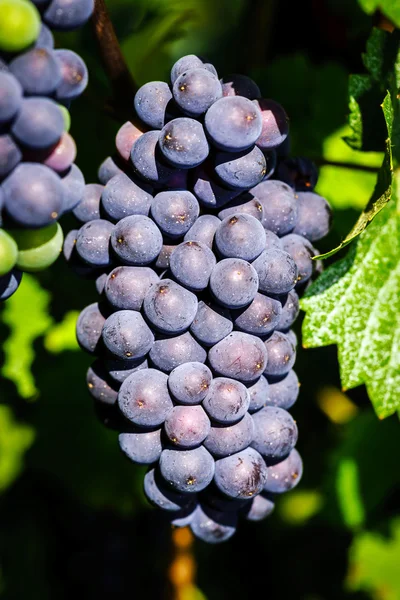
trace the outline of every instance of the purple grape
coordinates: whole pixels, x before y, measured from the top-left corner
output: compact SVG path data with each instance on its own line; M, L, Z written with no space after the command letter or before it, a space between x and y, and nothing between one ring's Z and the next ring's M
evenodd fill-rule
M189 328L196 315L198 303L195 295L180 285L169 279L164 279L154 284L146 294L143 304L144 312L147 318L157 330L163 333L176 335L183 332Z
M212 374L208 367L201 363L197 362L188 362L178 366L170 373L168 381L169 390L176 401L183 404L194 405L201 403L207 394L211 384L212 378Z
M210 483L214 475L215 465L213 458L207 450L202 446L197 448L188 450L163 450L160 460L160 470L163 477L174 490L185 493L196 493L206 488Z
M158 193L154 198L151 207L151 216L162 232L172 238L176 238L183 237L195 222L199 214L199 206L197 200L191 192L184 190L178 190L174 191L167 191Z
M184 117L180 117L171 121L165 125L159 134L159 147L165 159L174 167L184 169L190 169L195 167L202 163L207 157L209 152L209 146L201 123L193 119Z
M154 265L156 269L165 270L169 269L170 263L170 257L172 253L177 246L175 245L166 245L164 244L158 256Z
M292 258L296 264L298 273L297 283L302 285L308 281L309 281L313 274L314 264L312 257L316 255L316 252L311 243L305 238L297 234L290 234L282 237L282 244L283 248Z
M298 218L293 232L306 238L312 242L320 239L328 234L332 223L332 211L328 202L323 197L311 192L298 193Z
M144 492L146 497L150 503L159 508L166 511L177 512L177 513L191 501L186 495L177 493L167 487L167 483L162 478L158 471L153 468L147 472L144 478Z
M53 29L67 31L79 28L89 19L93 12L94 8L94 0L51 0L50 4L47 8L44 14L44 19L49 26Z
M53 51L40 47L29 51L18 56L10 63L9 68L11 72L20 83L26 96L51 96L61 82L61 73L60 66Z
M252 448L246 448L245 450L224 458L217 460L215 464L215 474L214 481L221 492L230 497L235 498L251 498L261 492L266 484L268 473L266 465L262 457L257 451Z
M180 75L187 71L191 69L196 69L203 68L207 70L217 76L217 73L213 65L207 62L203 59L195 55L187 55L180 58L173 66L171 70L171 80L172 86Z
M61 71L62 79L57 88L55 96L58 101L64 103L72 100L81 95L85 89L88 83L88 70L82 58L73 51L66 49L54 50L57 59L59 62Z
M236 197L241 191L237 189L233 190L229 190L223 187L216 182L206 168L202 164L194 171L193 184L193 192L201 204L207 208L218 208L223 206ZM207 217L212 215L203 215Z
M199 362L204 363L207 357L207 353L187 331L182 335L171 337L160 338L156 340L150 352L150 358L155 367L164 372L169 373L178 366L187 362Z
M172 253L170 259L170 268L173 275L178 282L187 288L194 291L199 291L205 289L208 285L211 274L213 269L216 264L216 259L210 248L200 242L194 241L186 241L177 246Z
M312 191L317 183L318 177L318 170L312 161L306 158L300 157L294 157L292 158L286 158L280 162L277 172L277 178L285 182L297 191L302 192Z
M5 177L21 162L22 158L22 154L18 146L10 135L6 134L0 135L0 181Z
M268 406L254 414L252 417L254 424L254 437L251 445L268 461L276 461L282 459L287 456L294 447L297 441L298 436L298 432L296 424L291 415L285 409Z
M181 528L190 526L190 525L194 518L198 504L194 498L193 501L187 507L183 508L175 513L171 519L171 526L174 527Z
M22 88L18 81L11 73L1 70L0 71L0 123L5 123L11 121L18 113L22 105L22 97L23 93Z
M158 146L158 142L160 131L149 131L140 136L134 143L131 149L130 160L136 173L144 180L159 185L166 182L172 172L172 168L162 163L161 158L161 153Z
M116 224L111 237L111 246L121 262L128 265L147 265L157 258L161 250L163 242L161 232L151 219L142 215L131 215L123 219Z
M291 290L286 296L277 296L277 299L279 299L282 305L282 311L280 317L279 322L276 329L284 332L290 328L297 318L299 314L300 310L299 303L299 298L295 290Z
M222 86L216 77L209 71L203 68L194 68L183 72L176 80L173 85L173 95L176 103L182 111L192 116L198 117L206 112L211 105L217 100L222 97Z
M195 447L201 444L205 439L209 433L210 429L210 421L202 407L198 406L175 406L166 418L164 426L165 433L169 441L173 443L177 447L186 449Z
M250 78L244 75L238 74L231 74L221 79L223 94L224 97L235 96L242 96L251 100L258 98L262 95L257 84Z
M41 97L39 98L25 98L22 103L21 108L11 128L12 134L19 142L25 146L36 150L47 149L56 144L60 139L64 129L64 119L60 109L56 103L48 98Z
M149 352L153 345L154 341L154 336L142 317L139 312L128 310L121 310L109 316L104 324L102 335L103 341L106 347L111 354L120 359L128 360L136 360L142 358Z
M230 539L234 534L236 530L237 518L234 514L229 514L204 507L198 506L190 523L191 530L196 537L210 544L214 544L221 543Z
M81 201L83 197L85 188L85 181L81 170L74 164L72 164L69 170L61 177L61 181L64 191L64 213L68 212L74 209Z
M265 249L266 241L266 235L264 229L259 220L249 215L239 213L228 217L222 221L215 234L215 244L217 249L221 256L228 258L242 259L246 261L252 261L258 257Z
M273 501L262 494L260 494L252 499L250 503L247 505L243 511L244 515L247 520L257 522L262 520L269 516L273 512L275 505Z
M117 165L112 157L107 157L100 166L98 172L98 178L101 184L104 185L113 177L118 174L123 172L118 165Z
M269 404L270 392L270 387L267 379L262 375L255 383L251 385L248 389L250 395L250 399L249 412L253 413L257 411L265 406Z
M253 381L260 377L266 368L268 357L266 347L262 341L256 337L245 333L237 332L233 332L209 350L208 358L211 366L215 371L223 376L239 380L245 382Z
M264 372L265 375L270 376L279 376L284 375L290 371L294 364L296 356L296 348L284 333L275 331L265 343L268 354L268 362Z
M217 377L212 381L207 395L203 401L203 407L212 420L224 424L232 424L240 420L247 412L250 402L250 397L247 388L241 383L232 379L221 377Z
M118 404L123 416L136 425L144 427L157 427L163 423L173 408L173 404L170 396L168 390L167 382L168 378L164 373L154 369L144 369L135 372L126 379L122 384L118 396Z
M209 433L203 444L211 454L219 458L231 455L241 451L248 447L252 443L254 432L254 425L250 414L246 412L241 420L236 423L229 425L220 425L213 423Z
M289 410L294 404L298 398L300 385L296 373L291 369L287 374L279 378L270 378L269 387L269 393L266 405L273 406Z
M85 223L79 230L76 241L76 251L82 260L91 266L98 267L106 267L112 264L112 259L109 248L111 235L114 229L114 225L108 221L102 219L99 219Z
M139 118L147 125L151 128L160 130L164 126L168 110L168 105L172 98L172 94L167 83L160 81L153 81L143 85L137 92L134 99L134 107Z
M301 457L296 449L293 449L287 458L275 465L270 466L268 469L268 479L264 487L264 491L270 493L278 494L286 492L294 488L299 483L302 476L303 468Z
M107 278L104 289L106 298L113 308L118 310L125 309L140 311L145 297L150 288L158 282L159 278L153 270L147 267L118 266L110 272Z
M262 223L265 228L280 236L285 235L293 230L296 224L298 216L298 200L291 188L284 183L280 186L276 186L274 181L264 181L250 191L256 196L263 207L263 216Z
M212 249L216 229L220 226L220 219L213 215L204 214L198 217L193 225L187 232L184 237L184 241L195 241L200 242Z
M220 261L213 269L210 280L210 288L216 300L222 305L228 308L240 308L246 306L254 299L257 292L259 283L257 273L253 266L241 259L229 258Z
M107 314L103 306L97 303L92 303L83 309L79 316L76 327L76 333L78 342L81 347L90 354L94 354L98 351L101 339L102 331L104 324L106 320Z
M223 339L233 331L233 323L229 311L217 305L200 301L198 305L196 316L191 325L190 330L199 342L205 346L212 346Z
M43 23L41 25L40 32L38 37L34 43L34 48L44 48L48 50L54 50L54 38L52 33L48 27Z
M217 153L215 171L222 184L229 188L242 190L252 188L262 181L266 174L267 170L267 163L264 155L259 148L255 147L254 148L236 153L228 152Z
M262 116L260 110L252 101L240 96L221 98L210 107L205 116L205 127L209 137L212 142L218 149L229 152L238 152L251 147L256 141L260 135L262 130Z
M5 301L15 293L19 286L21 282L22 276L22 272L16 269L14 269L8 273L0 278L0 301Z
M101 200L101 205L108 218L114 222L116 222L130 215L143 215L148 216L152 200L152 196L144 188L146 184L142 187L135 182L129 177L123 173L115 176L108 181L102 193Z
M282 312L282 306L279 301L263 294L257 293L251 304L246 308L233 315L235 328L247 333L259 336L263 336L272 332L279 324Z
M97 401L107 405L115 405L117 401L118 393L115 382L113 387L107 379L107 373L99 360L96 360L87 371L86 380L89 392L93 398Z
M257 105L261 112L262 118L262 132L256 142L257 146L264 150L270 150L275 148L282 144L287 137L289 130L289 120L282 106L273 100L267 99L258 99L253 101Z
M252 264L252 266L256 272L258 277L260 291L274 295L280 295L288 292L293 289L297 282L298 273L296 264L292 257L286 252L278 248L272 247L261 254Z
M118 383L123 383L123 381L133 373L140 370L148 368L148 362L146 358L142 358L137 361L126 360L110 359L106 359L104 362L104 367L110 379Z
M118 152L124 161L129 161L132 147L134 143L144 132L140 129L130 121L127 121L121 126L116 135L115 140L115 145Z
M78 205L74 208L73 213L75 217L82 223L86 223L100 218L100 201L101 195L104 189L104 186L97 184L89 184L85 185L82 198Z
M263 220L263 206L255 197L247 193L243 193L234 200L228 203L218 214L218 218L222 220L226 218L240 214L245 214L253 217L262 222Z
M161 437L161 429L146 432L130 433L120 433L118 440L121 451L132 461L137 464L145 465L149 465L158 461L161 455L162 450Z

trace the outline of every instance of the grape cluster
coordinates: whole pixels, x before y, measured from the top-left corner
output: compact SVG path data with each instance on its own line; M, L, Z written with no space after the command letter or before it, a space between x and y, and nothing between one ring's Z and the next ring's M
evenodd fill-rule
M120 431L119 442L123 454L136 463L150 466L144 480L144 492L150 502L168 513L174 526L190 526L197 537L211 543L224 541L234 533L239 515L256 522L272 513L275 495L292 489L300 480L303 465L295 446L298 434L296 423L288 411L298 398L299 384L293 368L296 356L296 336L290 329L299 312L299 295L316 270L314 243L328 232L331 212L326 200L313 192L316 171L308 160L287 158L288 119L281 105L262 97L256 83L244 75L233 75L220 80L213 65L194 55L182 57L172 68L171 83L149 82L139 89L134 100L136 121L123 124L116 137L117 156L107 158L98 171L101 184L87 184L82 203L73 211L81 227L68 233L63 252L70 265L81 275L95 279L100 300L83 309L77 324L77 337L82 348L97 357L87 374L87 385L102 421Z
M54 40L51 30L71 30L81 26L89 19L94 7L94 0L0 0L0 301L5 300L15 292L21 280L23 271L39 271L53 263L59 255L63 241L63 232L57 221L63 214L72 210L82 199L85 183L81 170L74 164L76 153L75 141L68 132L70 125L69 107L71 102L83 92L87 84L88 76L86 65L77 54L67 49L54 49Z

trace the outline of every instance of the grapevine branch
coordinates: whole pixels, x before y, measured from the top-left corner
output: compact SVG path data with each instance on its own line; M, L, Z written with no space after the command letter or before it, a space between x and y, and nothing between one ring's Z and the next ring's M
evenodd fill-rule
M112 87L113 92L112 107L117 114L126 115L130 116L132 113L132 106L133 98L138 88L133 79L122 52L117 36L104 0L96 0L92 19L94 31L104 69Z

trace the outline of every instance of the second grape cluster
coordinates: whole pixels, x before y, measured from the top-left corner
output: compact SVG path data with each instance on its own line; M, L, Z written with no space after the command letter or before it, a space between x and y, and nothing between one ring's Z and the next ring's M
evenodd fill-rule
M293 488L300 480L303 465L295 447L298 433L296 423L288 411L298 398L299 384L293 368L296 355L296 337L290 329L299 311L298 293L304 289L316 268L313 243L328 233L331 213L327 201L312 191L318 175L309 160L287 158L288 119L281 105L262 97L257 84L246 76L234 75L219 79L213 65L195 55L183 56L171 69L171 83L151 82L138 89L134 103L137 121L124 124L116 136L117 155L104 161L99 172L100 184L86 185L84 199L73 212L82 226L67 235L63 253L76 272L95 279L100 300L84 309L76 326L80 346L98 357L87 374L88 387L105 422L119 429L120 448L133 462L150 465L144 481L144 491L150 502L168 512L174 526L189 525L197 537L212 543L224 541L234 533L239 515L254 522L267 516L274 508L274 496Z

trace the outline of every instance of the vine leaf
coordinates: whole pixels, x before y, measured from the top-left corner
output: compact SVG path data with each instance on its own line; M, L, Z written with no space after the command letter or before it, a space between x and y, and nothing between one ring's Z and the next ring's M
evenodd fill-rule
M366 13L372 15L376 10L380 10L387 18L391 20L393 24L400 28L400 6L398 0L358 0L361 7Z
M375 410L380 418L387 417L400 408L400 220L399 200L400 176L397 172L392 199L385 210L378 213L374 220L351 248L346 257L328 268L308 290L301 303L306 315L303 325L303 346L314 347L337 344L341 379L344 390L365 384Z

